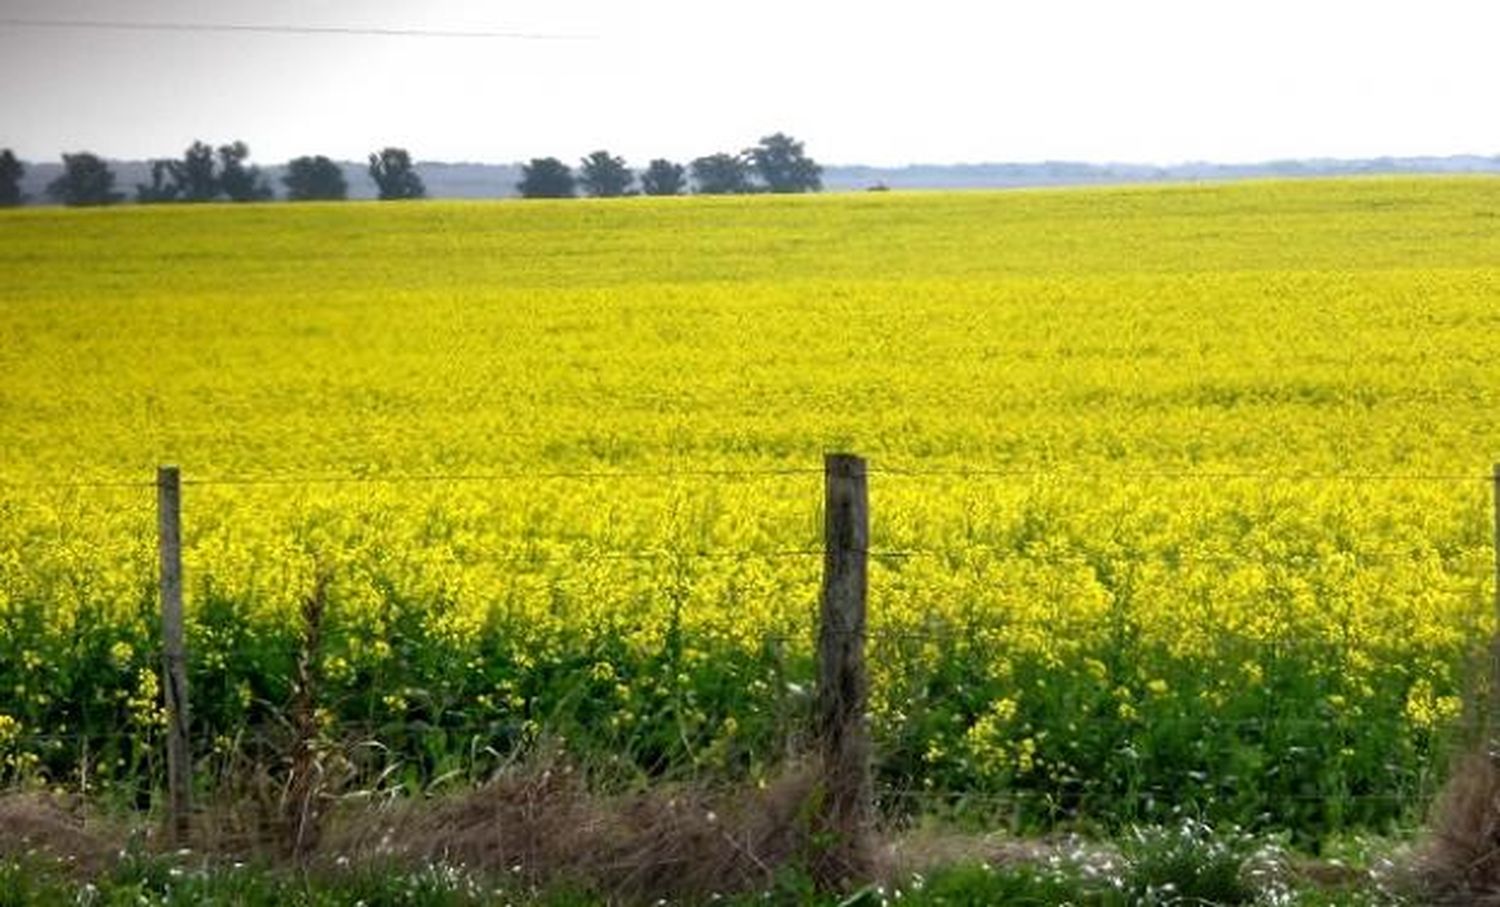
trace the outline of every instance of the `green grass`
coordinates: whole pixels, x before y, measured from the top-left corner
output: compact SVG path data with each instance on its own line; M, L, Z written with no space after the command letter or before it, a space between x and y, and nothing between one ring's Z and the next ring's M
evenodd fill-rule
M1225 834L1191 824L1135 832L1117 851L1107 845L1078 845L1075 853L1002 866L963 861L848 893L821 893L794 867L785 869L762 891L718 893L679 903L848 907L996 905L1073 905L1077 907L1143 907L1147 905L1263 905L1281 907L1393 907L1420 904L1420 893L1367 870L1353 874L1350 886L1326 887L1294 872L1289 855L1273 842L1233 833ZM499 903L545 907L576 907L619 902L607 892L591 891L587 880L562 876L538 886L519 886L502 877L440 865L417 870L392 866L300 871L176 858L132 856L88 880L63 865L34 858L0 858L0 907L49 907L53 905L168 905L233 904L242 907L318 907L337 904L452 907Z

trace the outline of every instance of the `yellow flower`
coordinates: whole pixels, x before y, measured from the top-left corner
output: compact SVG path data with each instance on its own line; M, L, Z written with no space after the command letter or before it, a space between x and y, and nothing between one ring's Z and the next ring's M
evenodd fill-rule
M110 648L110 659L117 669L127 668L134 657L134 649L129 643L122 640L114 643Z
M1462 700L1456 696L1436 696L1430 681L1426 678L1420 678L1410 688L1405 705L1404 714L1413 727L1425 730L1430 730L1458 716L1462 710Z
M1028 774L1034 769L1035 765L1034 759L1037 747L1034 738L1027 737L1018 742L1016 749L1016 763L1018 774Z

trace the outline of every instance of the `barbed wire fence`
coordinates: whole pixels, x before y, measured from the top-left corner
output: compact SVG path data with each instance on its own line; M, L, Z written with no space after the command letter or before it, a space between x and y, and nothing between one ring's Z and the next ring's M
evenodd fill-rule
M952 561L975 555L1014 557L1032 562L1077 563L1083 555L1075 551L1017 551L1005 545L973 541L935 546L873 547L869 535L868 480L871 475L901 480L1133 481L1295 483L1429 483L1481 485L1500 490L1500 466L1490 475L1450 472L1191 470L1069 470L1026 468L868 467L861 458L830 455L823 468L550 470L503 470L362 475L315 474L182 476L175 467L162 467L155 482L106 479L63 481L0 481L0 489L157 490L162 617L162 685L166 722L159 741L166 752L169 828L184 843L190 834L193 753L202 753L213 735L191 724L182 610L181 489L247 487L386 486L548 481L594 483L723 479L746 481L824 477L824 544L764 549L566 546L497 553L487 560L503 564L532 564L552 558L610 561L823 561L824 574L817 627L815 701L809 738L817 752L825 787L837 795L825 798L823 819L838 841L859 842L873 819L875 804L976 805L998 809L1054 796L1043 791L972 792L877 788L872 772L868 714L869 679L864 661L866 644L952 643L952 628L868 626L869 565L925 559ZM1175 565L1239 566L1245 558L1230 552L1175 551L1170 558ZM1399 551L1346 552L1360 565L1409 562L1411 554ZM1363 791L1339 794L1346 801L1402 802L1411 794ZM88 739L46 732L29 734L28 739L88 749ZM1110 796L1156 802L1170 800L1170 791L1111 791ZM766 633L764 643L807 646L811 641L789 633ZM1492 666L1485 691L1500 688L1500 646L1491 647ZM1273 798L1315 801L1328 794L1277 792ZM868 859L868 854L848 850L837 857L849 867ZM1455 583L1454 593L1479 594L1484 581ZM1488 696L1482 716L1492 722L1493 698ZM1495 538L1500 541L1500 507L1496 508ZM1276 640L1272 646L1296 647L1296 640ZM1310 730L1327 722L1305 718ZM1500 544L1496 547L1496 575L1500 575ZM1297 720L1278 717L1279 727ZM95 741L113 736L93 732ZM1249 728L1260 719L1241 719ZM477 739L487 729L471 729Z

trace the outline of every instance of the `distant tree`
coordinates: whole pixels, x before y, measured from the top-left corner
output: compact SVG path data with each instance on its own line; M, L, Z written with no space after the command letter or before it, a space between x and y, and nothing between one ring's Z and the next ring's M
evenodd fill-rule
M25 168L10 149L4 149L0 154L0 207L11 207L20 205L24 199L20 189L20 181L24 173Z
M744 152L769 191L776 193L795 193L820 191L822 168L805 154L803 144L780 132L761 139L758 145Z
M201 141L196 141L185 151L182 159L170 163L172 182L176 185L178 197L184 202L206 202L214 200L221 193L221 186L216 170L213 148Z
M748 165L745 157L724 153L697 158L689 164L697 193L710 195L747 193L753 191Z
M522 167L522 178L516 188L524 198L571 198L575 196L576 181L570 168L555 157L533 159Z
M405 149L389 147L369 156L369 174L377 185L379 198L383 200L396 200L419 199L426 196L425 186L414 168L409 155Z
M282 181L286 187L288 200L295 201L324 200L343 200L347 198L347 184L340 167L324 155L299 157L289 162Z
M219 164L218 182L221 190L231 201L240 202L269 200L275 196L270 185L266 183L259 168L255 166L246 166L245 162L249 156L248 146L241 140L218 148Z
M113 191L115 175L101 158L89 152L82 152L74 154L63 154L64 173L47 186L47 195L69 206L93 206L114 204L122 200L124 194Z
M671 196L681 194L686 187L685 169L681 166L664 159L656 159L651 161L641 177L642 190L646 195L657 196Z
M598 198L623 196L629 192L634 176L621 157L611 156L607 151L599 150L582 159L578 181L589 196Z
M150 164L151 184L136 183L136 199L138 203L145 204L163 203L177 201L181 191L173 176L173 166L175 162L166 160L152 160Z

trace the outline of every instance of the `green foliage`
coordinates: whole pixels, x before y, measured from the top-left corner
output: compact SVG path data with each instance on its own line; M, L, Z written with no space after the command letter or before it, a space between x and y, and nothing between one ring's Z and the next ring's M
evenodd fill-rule
M118 203L124 196L114 190L115 175L101 158L89 152L63 155L64 173L48 185L46 191L48 196L68 206L102 206Z
M984 907L1007 904L1052 905L1105 905L1114 896L1098 886L1090 886L1078 877L1077 871L1069 867L1021 866L998 868L980 865L961 865L939 869L930 878L911 883L902 889L898 903L905 907Z
M718 153L693 160L690 165L691 174L698 194L708 195L741 194L752 192L754 188L750 178L750 168L746 157L724 153Z
M1398 907L1420 903L1419 898L1367 873L1352 887L1325 887L1288 869L1275 846L1235 834L1221 835L1204 828L1188 829L1142 830L1119 855L1108 842L1078 845L1077 851L1002 864L958 863L845 894L820 893L806 872L793 865L774 866L763 891L717 893L695 903L743 907L985 907L1010 904L1065 907L1181 907L1185 905L1309 907ZM85 881L65 863L38 857L0 859L0 907L62 907L66 905L235 905L239 907L321 907L355 903L396 907L452 907L496 903L544 907L588 907L618 902L603 894L591 893L586 879L557 878L538 888L439 863L418 870L378 864L337 870L295 871L264 866L216 864L189 857L153 857L130 853L114 866Z
M556 157L534 158L522 167L522 178L516 188L523 198L573 198L576 193L576 180L570 168Z
M687 184L685 170L683 166L664 159L653 159L641 176L642 192L648 196L675 196L684 193Z
M181 188L173 178L173 162L164 160L152 160L150 164L151 180L149 184L136 184L136 201L141 204L151 204L177 201L181 193Z
M223 192L216 170L213 149L203 141L195 141L185 152L182 159L168 162L169 171L176 189L176 198L184 202L197 203L213 201Z
M244 142L238 141L218 147L216 161L214 149L200 141L195 141L179 160L156 160L151 162L151 183L136 185L137 202L144 204L179 202L211 202L222 196L237 202L269 200L274 194L264 180L258 167L246 165L250 150Z
M509 892L470 873L446 865L417 870L378 867L356 870L309 873L242 864L228 865L131 854L96 879L80 880L66 866L37 858L18 860L0 858L0 907L72 907L79 904L103 907L194 907L198 905L233 907L333 907L359 903L372 907L468 907L495 903L498 897L538 907L563 907L581 902L564 894L533 895L521 890Z
M621 157L611 156L607 151L599 150L582 159L578 181L588 196L595 197L619 197L630 193L630 188L634 180L634 176Z
M288 201L343 200L347 198L347 184L341 168L326 156L300 156L289 162L282 180L286 188Z
M403 148L388 147L369 156L368 172L376 184L379 200L410 200L424 198L426 193L425 185L415 170L408 152Z
M244 164L249 155L249 148L242 140L218 147L219 165L218 181L220 189L229 200L236 202L264 201L273 198L273 190L264 180L258 167Z
M804 153L804 144L780 132L762 138L758 145L746 151L745 155L764 184L772 193L792 193L821 191L821 167Z
M25 170L24 165L17 159L12 150L7 148L0 152L0 207L12 207L20 205L24 200L20 187L20 182Z
M1250 877L1249 864L1256 856L1261 842L1236 832L1220 833L1198 822L1184 821L1174 827L1137 829L1128 844L1125 854L1127 869L1123 891L1130 904L1149 905L1187 903L1230 905L1255 903L1261 893Z

